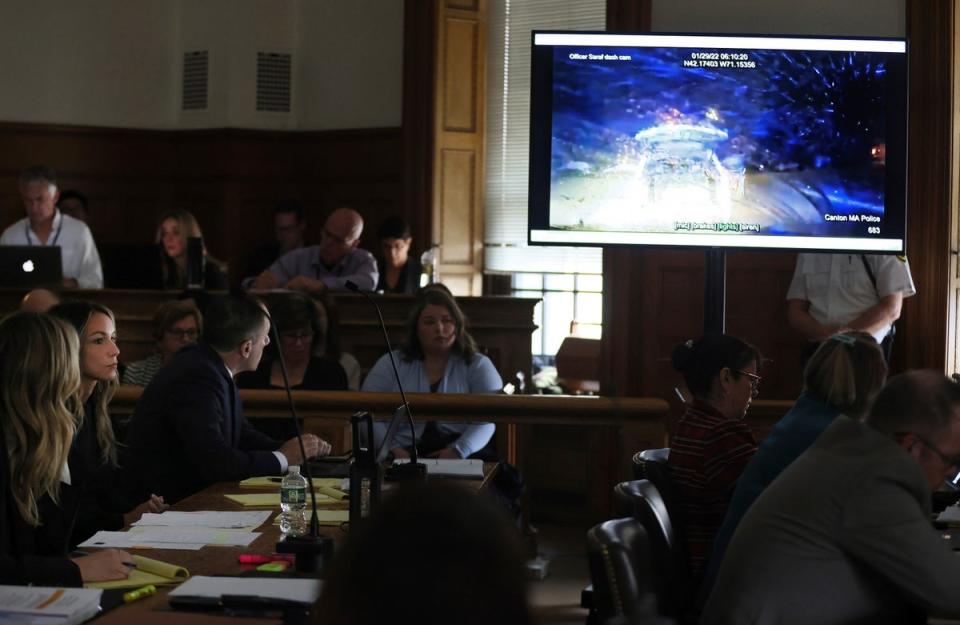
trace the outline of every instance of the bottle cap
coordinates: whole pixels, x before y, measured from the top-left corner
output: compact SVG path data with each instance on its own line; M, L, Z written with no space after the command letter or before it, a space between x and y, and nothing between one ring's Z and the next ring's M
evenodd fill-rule
M299 473L300 469L299 465L290 465L288 468L288 472L291 473Z

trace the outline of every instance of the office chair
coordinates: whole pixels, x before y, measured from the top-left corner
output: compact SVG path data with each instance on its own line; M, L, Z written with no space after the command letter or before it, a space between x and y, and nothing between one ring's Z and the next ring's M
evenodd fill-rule
M670 448L662 448L658 449L651 449L639 451L633 455L632 460L634 479L650 479L647 474L648 463L656 463L657 466L651 466L650 468L655 471L662 467L666 463L669 456Z
M656 612L651 606L650 572L651 568L650 555L647 533L642 524L634 518L621 518L607 521L590 529L587 533L587 544L588 560L593 589L593 604L594 610L587 622L607 623L615 619L630 623L647 623L656 617Z
M660 613L685 622L692 603L689 572L685 544L674 523L667 505L656 486L649 480L635 480L618 484L615 488L615 497L618 511L630 515L642 524L647 533L650 545L652 568L652 586L657 595Z

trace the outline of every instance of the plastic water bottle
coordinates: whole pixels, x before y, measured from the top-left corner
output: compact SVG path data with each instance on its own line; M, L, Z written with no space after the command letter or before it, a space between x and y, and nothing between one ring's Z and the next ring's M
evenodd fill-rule
M282 480L280 489L281 503L280 529L284 536L290 535L299 536L305 535L307 530L306 513L307 480L300 473L300 466L289 466L287 475Z
M439 276L437 270L437 265L439 261L439 247L434 245L422 254L420 258L422 268L422 272L420 278L420 286L422 287L439 281Z

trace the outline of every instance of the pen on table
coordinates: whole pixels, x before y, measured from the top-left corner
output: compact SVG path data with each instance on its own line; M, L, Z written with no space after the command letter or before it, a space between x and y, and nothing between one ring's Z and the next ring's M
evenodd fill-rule
M129 603L156 593L156 585L150 584L140 588L123 594L123 599L124 603Z

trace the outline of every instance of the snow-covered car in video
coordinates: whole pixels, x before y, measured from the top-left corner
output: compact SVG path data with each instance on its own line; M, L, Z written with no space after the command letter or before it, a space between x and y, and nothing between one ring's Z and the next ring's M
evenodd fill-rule
M685 123L664 123L637 132L633 139L639 143L639 173L641 180L639 187L646 196L638 198L642 204L659 204L666 201L675 204L706 202L716 205L727 205L731 199L743 197L745 170L741 158L731 157L722 162L717 156L716 146L728 139L727 131L710 126Z

